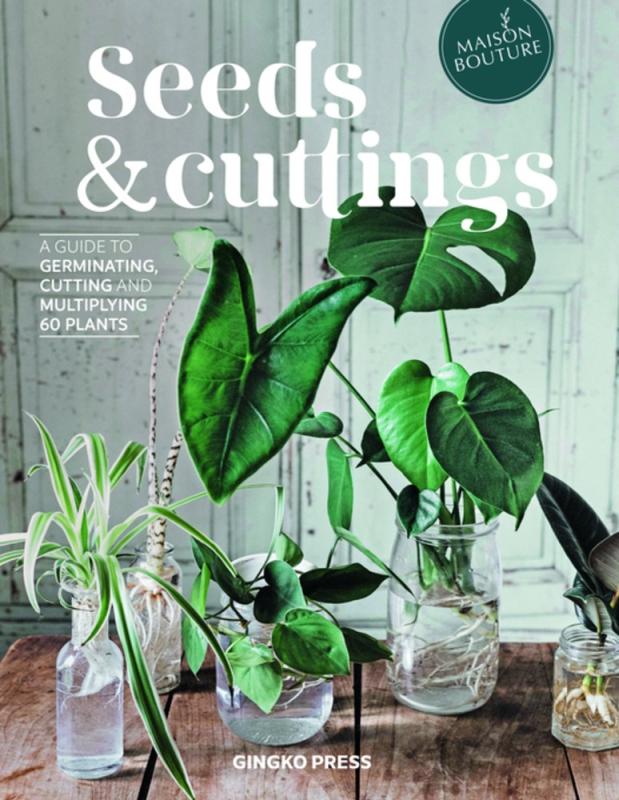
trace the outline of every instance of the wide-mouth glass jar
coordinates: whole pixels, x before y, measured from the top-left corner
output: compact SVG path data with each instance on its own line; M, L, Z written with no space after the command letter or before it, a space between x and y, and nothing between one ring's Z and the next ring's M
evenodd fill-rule
M553 736L567 746L584 750L597 751L619 747L619 637L611 631L601 640L598 635L578 623L563 629L555 655L554 668L552 728Z
M394 653L388 668L392 689L396 700L422 712L450 715L472 711L487 702L495 688L498 674L499 636L498 610L501 581L501 565L496 536L499 524L496 520L489 524L453 525L436 525L423 533L408 537L400 526L391 557L391 567L409 586L414 596L408 593L394 579L390 581L388 597L388 644Z
M114 774L121 768L123 757L123 659L120 649L109 639L107 622L92 640L84 644L93 627L99 605L97 592L64 583L62 589L72 596L72 632L70 641L63 646L58 655L56 665L56 702L57 764L61 770L73 777L83 779L97 779Z
M170 692L180 684L182 645L181 612L180 608L159 584L144 574L129 572L127 576L127 586L134 613L136 627L145 658L157 690L160 694ZM180 590L182 581L181 567L172 555L174 547L166 541L163 556L153 560L145 545L136 550L137 556L133 567L141 568L156 574Z
M225 672L217 661L216 672L216 692L218 713L223 722L239 737L255 744L273 746L286 746L306 741L321 730L329 718L333 703L333 684L331 680L319 677L301 677L297 674L283 672L284 688L278 701L270 713L266 714L236 687L231 690L227 682ZM252 612L252 606L242 606L237 604L238 612L250 622L246 632L255 643L269 644L273 627L256 621ZM234 563L240 575L246 580L253 580L265 562L267 553L238 558ZM302 562L295 568L301 572L312 567L308 562ZM225 649L230 645L228 636L220 636L220 642ZM233 630L242 630L240 625L226 623ZM228 600L227 595L222 595L225 604Z

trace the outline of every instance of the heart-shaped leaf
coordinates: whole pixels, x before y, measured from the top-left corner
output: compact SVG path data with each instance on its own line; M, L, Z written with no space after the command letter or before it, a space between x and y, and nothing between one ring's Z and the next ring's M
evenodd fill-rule
M226 653L233 672L235 686L253 702L265 713L270 713L280 696L283 687L283 683L280 664L276 661L270 648L263 644L252 642L247 636L236 640L228 649Z
M303 574L300 579L305 596L320 603L344 603L364 598L372 594L381 584L387 578L387 574L380 574L369 571L362 564L354 563L345 566L313 569Z
M384 446L379 434L376 420L372 419L366 428L363 434L361 444L361 448L363 456L358 465L360 467L370 463L386 462L389 461L389 456Z
M280 532L275 542L273 553L277 559L285 562L293 567L298 565L303 559L303 553L299 545L286 534L282 532Z
M334 414L330 412L322 412L317 415L310 413L298 424L295 430L297 434L319 438L332 438L340 435L343 430L343 422Z
M410 360L401 364L390 374L382 388L377 413L378 431L392 462L406 476L409 481L420 489L439 489L446 477L446 473L431 450L426 429L426 416L431 399L441 391L450 391L461 400L469 376L465 369L457 363L447 363L433 376L428 366L420 360Z
M595 576L607 589L616 594L619 593L619 533L615 533L594 546L589 555L589 564ZM616 599L612 604L616 606Z
M402 490L397 499L397 508L398 516L405 530L408 535L424 532L436 522L439 517L441 506L440 498L433 491L427 490L420 491L416 486L410 485Z
M214 245L212 270L196 319L185 341L179 367L179 415L187 447L198 473L214 501L223 503L238 486L281 449L309 409L324 371L334 351L341 331L351 312L371 290L373 283L366 279L341 279L324 282L302 294L269 327L257 332L253 288L249 270L239 252L229 243L219 240Z
M349 673L350 665L348 652L343 634L339 627L316 612L304 609L296 609L288 612L284 621L275 626L272 636L273 649L279 659L286 665L300 672L311 675L344 675Z
M259 590L254 603L254 615L259 622L266 623L273 623L282 620L290 609L302 607L306 605L304 596L298 576L292 567L283 561L274 560L268 563L264 570L264 579L268 585Z
M515 516L519 525L530 501L540 485L543 475L543 451L537 414L525 394L508 379L490 372L479 372L469 377L463 400L448 392L441 392L433 398L428 409L426 423L431 450L445 471L476 497Z
M369 663L381 660L392 660L392 652L385 644L369 635L353 629L344 627L342 630L348 650L351 662L358 663Z
M173 235L173 239L178 249L180 256L189 264L196 269L203 271L208 271L212 266L213 247L216 237L212 230L200 226L195 228L178 232Z
M543 512L561 546L587 588L587 594L600 594L603 588L589 564L589 556L594 547L609 538L609 533L605 525L593 509L575 490L559 479L545 472L537 497Z
M495 224L495 215L485 210L463 206L446 211L432 227L427 227L423 214L418 205L408 208L389 206L395 194L394 187L381 187L379 195L383 203L382 207L358 207L359 194L347 199L340 208L345 217L332 221L328 258L329 263L342 274L373 277L378 284L372 296L393 306L397 317L406 312L474 308L501 302L519 291L529 281L535 262L535 253L528 224L519 214L509 210L505 223L495 230L488 230ZM505 273L505 290L501 292L478 270L452 253L451 249L458 246L475 246L495 260ZM463 230L468 223L472 230Z
M329 520L334 530L338 527L343 527L348 529L351 525L353 509L353 486L350 462L343 450L335 440L331 439L327 444L326 452L328 480L328 498L327 507Z

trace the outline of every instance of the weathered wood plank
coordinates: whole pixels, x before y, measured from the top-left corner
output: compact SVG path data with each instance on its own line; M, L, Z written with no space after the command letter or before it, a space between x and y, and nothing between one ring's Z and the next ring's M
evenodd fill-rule
M474 797L478 800L529 800L533 798L551 798L555 800L572 800L576 798L563 748L550 737L549 722L551 696L544 665L551 655L547 645L527 644L502 646L499 684L494 696L484 708L462 717L441 717L422 714L395 703L388 685L383 664L374 665L364 670L363 691L363 720L361 752L372 756L372 768L361 773L361 797L365 800L423 800L430 797L436 800L463 800Z
M125 701L125 764L120 773L112 778L99 781L77 781L66 776L56 768L55 735L55 660L58 651L66 641L66 637L33 636L16 641L0 664L0 799L5 800L56 800L60 797L67 800L137 800L143 774L151 749L126 687Z
M309 760L313 756L351 756L354 752L354 707L352 678L336 679L334 707L331 717L323 731L309 741L294 747L260 747L249 744L236 737L221 721L217 713L214 689L214 669L209 666L201 672L199 682L190 675L183 675L183 689L175 693L169 716L171 727L183 756L198 798L261 800L267 796L271 800L355 800L355 770L312 768L310 763L303 769L286 768L238 769L233 766L233 756L261 755L304 756ZM179 800L182 796L168 777L162 765L158 761L147 800Z

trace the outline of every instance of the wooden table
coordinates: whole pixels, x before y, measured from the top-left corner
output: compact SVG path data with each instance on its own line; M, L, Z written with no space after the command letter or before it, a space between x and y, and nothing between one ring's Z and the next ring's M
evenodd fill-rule
M164 700L171 726L184 757L198 798L213 800L357 800L617 800L619 796L619 752L592 754L562 748L549 734L552 646L547 644L511 644L502 646L500 683L493 698L482 710L460 717L435 717L414 712L393 702L382 663L356 669L354 678L337 680L335 709L324 731L307 744L292 748L260 748L242 743L220 722L215 709L212 668L205 669L198 680L186 675L182 688ZM71 780L55 769L55 727L54 665L56 654L64 640L59 637L29 637L16 642L0 664L0 800L175 800L182 797L153 754L128 696L126 705L125 766L113 779L92 782ZM299 769L235 770L233 756L259 754L346 757L362 754L372 756L372 768L367 770Z

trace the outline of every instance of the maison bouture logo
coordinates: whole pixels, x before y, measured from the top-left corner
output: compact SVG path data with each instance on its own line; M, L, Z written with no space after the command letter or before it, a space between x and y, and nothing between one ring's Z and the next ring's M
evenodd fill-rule
M441 61L449 78L456 87L469 97L486 103L507 103L526 96L540 84L550 69L554 51L553 35L545 14L530 0L462 0L447 17L441 31L439 49Z

